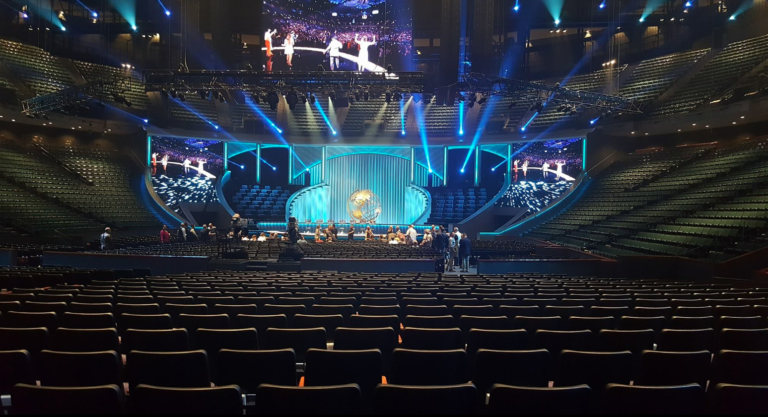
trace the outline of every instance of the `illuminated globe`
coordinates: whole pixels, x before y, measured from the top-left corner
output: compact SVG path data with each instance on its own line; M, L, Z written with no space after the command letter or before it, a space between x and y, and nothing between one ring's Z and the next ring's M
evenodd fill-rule
M356 190L349 198L347 204L347 210L349 215L358 222L367 223L375 220L381 213L381 203L379 197L370 190Z

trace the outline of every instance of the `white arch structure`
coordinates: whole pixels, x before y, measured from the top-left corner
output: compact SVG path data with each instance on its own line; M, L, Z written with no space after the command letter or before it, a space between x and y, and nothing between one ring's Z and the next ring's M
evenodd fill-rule
M339 54L340 57L353 62L359 65L362 64L363 68L371 72L386 72L385 68L382 67L369 61L361 60L356 56L341 52ZM317 52L323 54L325 53L325 49L321 48L307 47L296 46L293 50L304 51L308 51ZM273 47L272 50L284 50L286 47ZM266 47L261 47L262 51L266 51Z

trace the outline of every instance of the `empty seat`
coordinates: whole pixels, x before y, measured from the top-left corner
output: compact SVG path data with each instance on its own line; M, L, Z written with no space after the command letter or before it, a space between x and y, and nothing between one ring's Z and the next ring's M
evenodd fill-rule
M768 386L758 386L727 384L722 383L716 385L713 390L711 396L711 407L709 411L713 414L724 415L764 415L768 414L768 401L764 400L768 397Z
M113 328L99 329L77 329L59 328L54 333L52 340L52 347L56 350L68 352L114 351L119 353L120 347L117 330Z
M690 415L700 413L703 397L703 388L696 384L672 386L649 387L645 386L631 386L624 384L610 384L606 387L601 407L601 412L608 415L682 415Z
M286 414L293 415L309 415L314 414L337 415L358 415L361 411L361 395L360 388L354 384L335 386L313 387L299 387L279 386L268 384L261 384L256 391L256 409L266 415Z
M122 389L123 385L123 364L121 356L116 351L89 352L85 353L63 352L44 350L39 356L40 382L42 386L73 387L84 387L115 384Z
M288 328L288 321L286 316L282 314L278 315L241 315L237 315L235 327L242 328L255 328L259 336L264 336L269 328Z
M712 351L714 340L714 329L709 329L687 330L673 330L667 329L663 330L660 337L658 349L664 351L698 351L705 350Z
M685 317L673 316L668 322L666 327L667 329L684 330L707 329L715 327L715 318L710 316L694 317Z
M245 393L254 393L257 387L262 384L270 384L288 386L296 386L296 357L292 349L249 351L222 349L219 353L217 361L217 371L214 377L216 385L238 385Z
M613 330L615 327L615 319L612 317L586 317L572 316L567 321L567 328L570 330L591 330L596 335L602 330Z
M541 388L512 386L497 384L491 388L488 400L488 409L491 414L502 415L584 415L590 412L592 401L592 393L588 385L569 387Z
M455 327L455 319L451 316L417 316L409 315L404 318L403 325L406 328L414 328L437 329L449 329Z
M378 349L382 355L382 375L388 376L390 371L391 366L392 354L397 344L394 330L388 327L381 328L363 329L343 328L337 328L334 349L341 350L357 350Z
M168 330L173 328L172 320L170 315L166 314L140 315L138 314L124 314L119 317L118 322L119 329L121 334L125 334L128 329L147 330Z
M140 384L165 387L186 388L205 388L210 387L210 378L206 352L202 350L182 352L148 352L135 350L128 353L127 358L126 373L131 391Z
M188 351L190 348L190 343L188 333L186 329L150 330L146 330L128 329L122 337L122 350L125 355L134 350L156 352L171 352Z
M306 355L306 362L304 382L304 386L328 386L350 384L357 384L360 388L364 404L372 402L374 389L382 382L382 354L378 349L360 350L324 350L310 349Z
M550 376L548 372L551 360L549 352L545 350L519 351L505 351L481 349L476 353L474 363L471 364L473 370L471 379L478 389L479 401L484 404L486 395L494 384L502 384L532 387L547 387Z
M720 331L719 345L720 349L751 351L768 351L768 329L724 329Z
M75 313L67 312L62 315L60 325L64 327L80 329L89 329L112 328L116 327L115 317L110 313Z
M35 358L44 349L48 347L49 341L49 331L45 328L0 328L0 351L26 350Z
M333 342L336 329L344 325L344 317L340 315L310 315L298 314L294 316L293 327L298 328L325 328L326 336L328 342Z
M211 315L202 315L180 314L178 318L178 323L179 327L187 329L190 335L194 335L197 330L202 328L207 329L229 329L229 316L225 314Z
M654 332L651 328L644 330L602 330L598 335L598 341L597 343L599 351L608 352L629 351L638 357L643 350L652 350L654 342Z
M201 388L171 388L146 385L140 385L131 391L131 403L133 412L142 415L243 415L243 404L240 389L236 385Z
M375 402L374 409L375 413L385 415L468 415L472 413L475 399L477 395L477 389L471 384L460 384L462 385L429 386L379 385L375 391Z
M325 329L321 328L297 329L279 329L271 328L266 331L264 339L264 347L269 350L284 349L293 349L296 355L296 361L304 364L306 352L310 349L326 349L326 334Z
M553 359L557 358L562 350L589 351L593 345L593 336L592 332L588 330L576 331L554 331L540 330L536 332L534 346L538 349L547 349L553 355Z
M57 314L53 312L21 312L11 311L4 314L2 323L4 327L15 328L37 328L42 327L51 331L58 327L58 323Z
M390 380L391 384L408 385L450 385L467 383L466 363L467 359L466 352L460 349L454 350L442 350L438 351L422 350L394 349Z
M36 383L33 371L32 358L29 352L25 350L0 350L0 379L0 396L6 395L10 395L14 385L19 384L24 384L35 385Z
M514 330L490 330L472 329L469 333L466 349L470 359L473 358L475 353L480 349L503 350L526 350L530 348L531 342L528 332L522 329Z
M461 330L457 328L440 329L407 328L403 330L402 337L403 341L402 346L405 349L432 350L445 350L464 349Z
M732 329L762 329L766 326L765 322L761 316L747 316L743 317L727 316L723 316L718 319L716 326L719 329L723 329L727 328Z
M536 317L516 316L512 321L512 327L516 329L524 329L531 334L535 334L537 330L547 330L558 331L563 328L563 320L560 316L548 317Z
M715 357L713 364L713 368L712 385L720 383L747 385L768 385L768 375L765 371L768 367L768 351L745 351L721 350Z
M571 386L583 384L589 385L593 392L598 393L602 391L606 384L611 383L629 384L632 376L633 357L630 351L618 352L584 352L565 350L560 354L558 369L554 381L554 386Z
M206 351L211 369L213 371L216 367L218 354L221 349L240 350L258 350L258 335L256 329L197 329L195 339L195 347Z
M124 403L123 391L116 385L110 385L90 387L41 387L24 384L18 384L12 389L13 409L14 414L25 415L115 415L122 414Z
M636 384L648 386L658 386L696 384L705 387L710 374L711 355L708 351L690 352L668 352L647 350L642 352L641 359L640 372Z

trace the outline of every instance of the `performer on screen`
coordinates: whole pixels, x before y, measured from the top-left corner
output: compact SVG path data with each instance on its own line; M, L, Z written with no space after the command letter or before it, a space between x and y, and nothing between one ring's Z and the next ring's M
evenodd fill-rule
M518 172L518 168L519 160L515 160L514 163L514 172L516 173Z
M524 161L524 162L522 166L522 170L524 174L524 177L528 178L527 177L527 172L529 164L528 160Z
M545 162L542 167L542 172L543 178L547 178L548 176L548 170L550 169L550 165L549 162Z
M158 154L156 153L152 153L151 158L152 174L150 175L156 175L157 171L157 158Z
M207 160L202 159L198 159L198 176L202 175L202 174L204 171L204 166L206 162L207 164Z
M285 47L284 51L286 55L286 62L290 70L292 70L292 61L294 53L294 48L296 39L296 35L293 31L285 38L283 45Z
M266 63L266 72L272 72L273 58L274 54L272 51L272 35L276 34L277 30L273 30L267 29L264 36L266 51L267 62Z
M339 70L339 63L340 51L343 46L343 44L338 40L336 36L333 36L331 42L323 53L328 53L330 50L330 67L331 71L335 71Z
M185 175L189 173L191 162L189 159L190 158L186 158L183 163L183 166Z
M557 179L560 179L563 173L563 167L565 163L565 161L558 161L556 162L557 168Z
M376 43L376 39L374 35L371 43L366 36L361 39L358 38L358 33L355 36L355 42L359 45L358 66L359 71L363 72L365 68L364 62L365 63L369 62L369 57L368 48Z
M167 172L167 168L169 160L169 159L168 155L164 155L161 161L162 163L164 173Z

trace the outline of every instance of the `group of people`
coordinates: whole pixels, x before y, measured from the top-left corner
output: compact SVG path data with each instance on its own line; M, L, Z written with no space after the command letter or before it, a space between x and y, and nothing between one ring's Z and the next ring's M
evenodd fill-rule
M195 226L192 226L185 222L180 224L179 228L176 233L178 240L185 242L194 242L198 241L205 242L216 242L218 238L218 231L215 225L211 223L203 225L200 232L198 233ZM160 240L161 244L169 244L171 241L171 236L168 226L164 224L160 232Z
M365 71L365 63L369 62L369 48L377 43L375 34L370 38L367 36L360 37L356 32L353 44L351 40L346 45L349 50L355 45L358 51L358 71ZM340 70L340 52L345 46L340 40L338 35L333 35L323 54L329 54L331 71L336 71ZM297 33L292 29L284 38L282 45L289 71L293 69L293 57L295 53L295 48L298 37ZM273 67L274 51L273 53L274 43L273 36L277 34L277 29L267 29L264 35L266 61L265 68L267 72L271 72Z
M197 175L200 176L205 171L204 167L208 160L201 158L195 158L185 157L182 163L185 175L189 174L194 165L196 165ZM152 153L151 158L152 174L156 175L157 171L158 157L161 156L157 153ZM165 153L159 161L163 169L163 173L167 173L167 168L169 161L169 155Z
M527 177L527 173L530 165L528 160L525 160L520 166L520 160L514 160L513 164L514 166L514 173L517 174L519 169L523 171L524 177ZM566 164L567 161L561 160L559 161L555 161L554 164L557 168L555 172L559 180L563 173L563 168ZM545 161L541 167L542 173L543 178L547 178L552 166L548 161Z
M430 245L435 250L444 254L445 260L445 272L455 272L455 268L458 263L461 272L469 272L469 260L471 256L471 241L466 233L462 234L457 227L454 227L452 232L449 233L447 229L442 226L438 227L433 225L431 229L425 230L425 235L422 241L422 246Z

